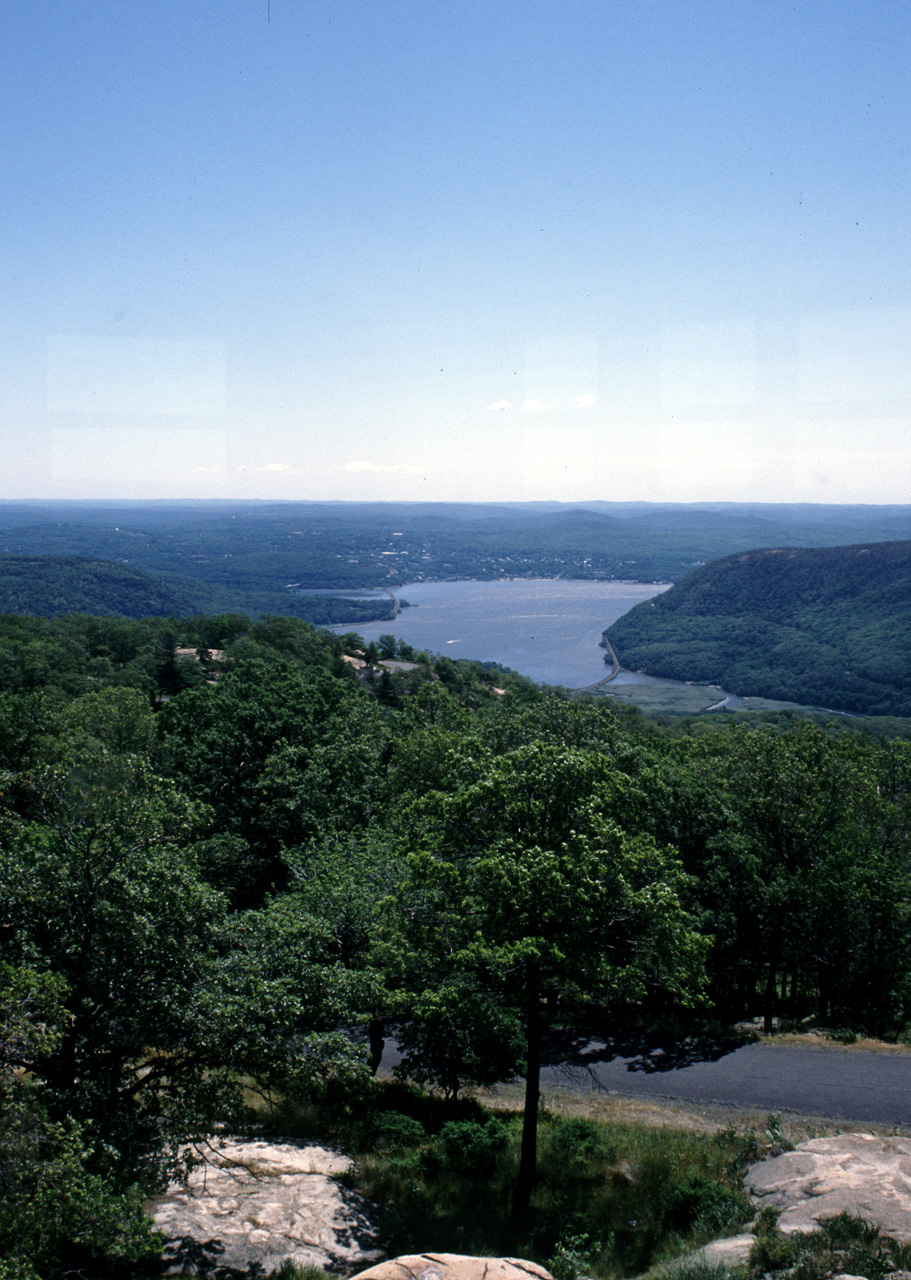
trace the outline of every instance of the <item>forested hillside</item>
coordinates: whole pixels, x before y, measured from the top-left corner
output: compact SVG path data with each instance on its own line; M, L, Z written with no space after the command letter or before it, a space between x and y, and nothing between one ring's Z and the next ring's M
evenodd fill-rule
M0 1275L51 1278L66 1270L98 1275L104 1261L155 1254L142 1199L179 1167L185 1140L263 1120L286 1127L317 1111L352 1140L416 1144L396 1175L372 1193L390 1198L385 1241L398 1250L463 1247L548 1259L565 1236L567 1215L599 1241L597 1275L638 1274L668 1232L700 1231L692 1180L666 1186L647 1221L628 1205L638 1174L607 1181L595 1200L586 1177L566 1180L554 1200L538 1160L537 1071L561 1032L608 1035L623 1027L681 1029L692 1018L805 1017L894 1037L911 1035L911 745L800 726L661 731L638 715L551 695L510 673L415 652L388 636L373 644L319 632L298 619L225 616L181 620L4 618L0 648ZM465 1087L512 1078L527 1077L525 1123L513 1127L458 1108ZM440 1215L423 1199L450 1151L475 1153L465 1168L484 1205ZM402 1075L440 1091L436 1121L414 1092L388 1093L371 1076L380 1039L394 1029L403 1053ZM576 1168L603 1147L570 1131ZM710 1194L739 1214L737 1194L712 1182Z
M911 542L886 542L833 548L761 550L730 556L693 572L669 591L633 609L610 628L609 637L624 667L670 678L720 684L728 691L875 715L910 715L911 703Z
M161 576L102 560L74 557L0 555L0 613L54 617L67 613L115 614L130 617L184 615L199 612L196 585L191 583L181 589Z
M126 564L78 556L35 556L0 554L0 614L19 614L50 618L73 613L143 618L240 611L258 614L275 613L298 617L320 625L339 625L392 618L394 605L387 595L361 601L338 597L218 586L175 574L149 573Z

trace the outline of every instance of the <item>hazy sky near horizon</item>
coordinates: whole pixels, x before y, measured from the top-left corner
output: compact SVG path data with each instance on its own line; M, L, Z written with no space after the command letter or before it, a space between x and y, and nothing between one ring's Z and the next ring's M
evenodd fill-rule
M330 499L911 502L911 221L909 201L911 14L902 0L622 0L347 0L6 0L0 20L1 173L0 216L0 498L223 497Z

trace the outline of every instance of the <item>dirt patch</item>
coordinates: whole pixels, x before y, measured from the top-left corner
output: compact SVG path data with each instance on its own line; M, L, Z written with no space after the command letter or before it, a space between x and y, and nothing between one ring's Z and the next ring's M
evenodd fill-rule
M837 1050L847 1052L874 1052L888 1055L911 1056L911 1046L864 1037L859 1037L854 1041L849 1043L833 1038L831 1034L823 1030L811 1030L802 1032L780 1032L773 1035L758 1034L757 1039L762 1043L773 1047L777 1045L810 1049Z
M763 1146L782 1141L789 1144L856 1131L858 1123L798 1113L784 1112L772 1116L767 1112L716 1105L697 1105L671 1099L645 1099L598 1091L585 1092L568 1089L546 1089L543 1093L543 1107L556 1115L578 1116L609 1124L636 1124L709 1133L732 1127L740 1132L754 1132ZM524 1088L518 1084L477 1092L478 1099L491 1109L515 1112L522 1111ZM866 1124L863 1131L883 1136L899 1134L911 1136L911 1127Z

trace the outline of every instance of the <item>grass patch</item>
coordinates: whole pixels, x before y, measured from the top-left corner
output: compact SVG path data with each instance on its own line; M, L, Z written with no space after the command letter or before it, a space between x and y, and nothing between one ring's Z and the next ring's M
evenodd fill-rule
M591 696L608 698L614 701L635 706L644 712L652 714L697 715L705 711L725 696L718 686L694 685L656 681L639 684L619 684L612 682L593 691Z
M655 677L647 683L618 684L611 682L590 691L589 696L609 698L617 702L629 704L648 714L687 715L700 715L726 697L724 691L716 685L680 683ZM736 716L748 719L753 712L790 712L811 715L819 709L802 704L753 696L742 699L729 709L712 713L712 715Z
M291 1260L286 1259L271 1273L274 1280L328 1280L326 1273L316 1265L301 1265Z
M722 1263L697 1255L697 1256L678 1260L660 1268L652 1273L652 1280L729 1280L733 1270Z
M414 1096L410 1113L383 1106L371 1122L372 1141L364 1141L366 1126L362 1125L360 1154L344 1181L377 1203L382 1246L391 1256L428 1251L526 1257L548 1266L558 1280L580 1280L581 1276L616 1277L638 1274L659 1261L736 1230L754 1214L741 1189L741 1172L758 1154L757 1138L727 1129L711 1133L654 1127L636 1122L606 1125L582 1116L542 1115L539 1132L538 1180L529 1217L517 1222L511 1208L519 1157L521 1119L516 1113L487 1111L475 1103L474 1114L445 1119L431 1108L423 1118L415 1113Z
M865 1277L869 1280L881 1280L895 1271L911 1269L911 1246L902 1244L883 1234L879 1228L858 1217L845 1213L824 1221L816 1232L784 1235L777 1228L775 1211L762 1211L757 1227L757 1238L750 1255L748 1275L756 1280L770 1274L790 1280L824 1280L836 1274L846 1274Z

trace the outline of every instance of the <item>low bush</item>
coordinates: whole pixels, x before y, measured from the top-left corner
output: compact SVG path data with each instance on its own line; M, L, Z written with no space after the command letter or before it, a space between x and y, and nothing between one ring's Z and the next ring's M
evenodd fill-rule
M902 1244L883 1234L879 1228L858 1217L845 1213L824 1221L816 1232L784 1236L769 1216L761 1214L757 1226L757 1237L750 1254L748 1276L756 1278L773 1275L784 1280L824 1280L836 1274L863 1276L868 1280L880 1280L896 1271L907 1271L911 1266L911 1246Z
M586 1235L566 1237L558 1243L554 1253L547 1261L547 1268L556 1280L585 1280L595 1261L602 1251L603 1245L599 1242L594 1242Z
M605 1126L584 1118L571 1117L552 1122L545 1126L542 1135L542 1159L552 1168L559 1167L567 1172L582 1165L610 1160L615 1152L609 1132Z
M731 1280L731 1271L722 1263L713 1261L701 1255L680 1259L660 1268L654 1275L654 1280Z
M858 1034L855 1029L848 1027L835 1028L829 1032L829 1038L833 1041L837 1043L848 1045L855 1044L858 1038Z
M350 1183L379 1203L382 1244L391 1255L431 1250L530 1257L548 1266L558 1280L582 1280L583 1276L611 1277L641 1273L655 1263L740 1226L752 1216L752 1207L740 1191L741 1170L756 1157L756 1143L729 1130L713 1136L626 1124L607 1127L585 1119L541 1117L538 1174L529 1218L518 1225L512 1214L512 1196L518 1165L521 1119L482 1115L478 1118L452 1120L425 1134L416 1145L378 1143L360 1157ZM417 1137L417 1130L395 1122L393 1128Z
M420 1144L426 1137L426 1132L422 1123L414 1117L394 1111L384 1111L377 1114L374 1129L376 1146L397 1149L412 1147Z
M316 1265L302 1265L290 1260L284 1260L272 1274L274 1280L328 1280L325 1272Z
M696 1171L692 1171L670 1188L666 1202L667 1223L676 1232L685 1232L693 1229L719 1236L740 1223L750 1214L750 1206L744 1195Z
M475 1121L452 1121L444 1125L436 1140L426 1151L425 1168L431 1173L443 1173L464 1179L489 1180L493 1175L506 1149L509 1131L507 1125L499 1119L492 1117L482 1124Z

